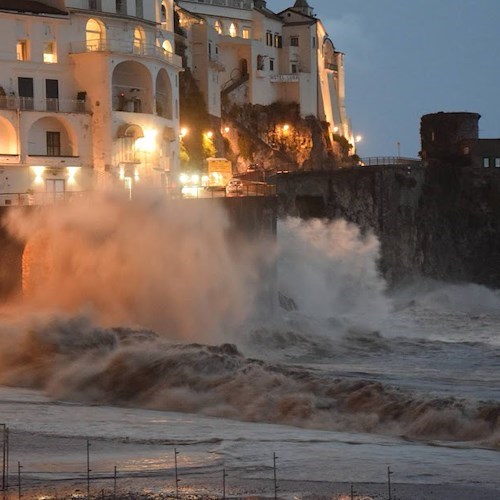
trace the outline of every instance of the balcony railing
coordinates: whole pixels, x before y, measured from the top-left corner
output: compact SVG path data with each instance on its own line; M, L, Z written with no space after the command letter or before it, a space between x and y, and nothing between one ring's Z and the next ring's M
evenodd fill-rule
M88 112L87 102L84 100L55 99L57 98L43 99L37 99L30 97L4 96L0 96L0 109L4 109L28 111L56 112L77 113L83 113Z
M74 54L96 52L109 52L130 55L151 57L163 60L177 67L182 67L182 61L181 57L175 54L155 45L136 44L132 41L108 39L104 40L94 40L71 43L71 53Z
M199 3L217 6L235 8L239 9L252 10L252 0L185 0L194 3Z
M338 65L333 63L327 63L326 61L325 66L325 68L334 71L338 71Z
M271 77L271 82L274 83L294 83L299 82L299 75L298 73L294 73L292 74L288 74L276 75Z

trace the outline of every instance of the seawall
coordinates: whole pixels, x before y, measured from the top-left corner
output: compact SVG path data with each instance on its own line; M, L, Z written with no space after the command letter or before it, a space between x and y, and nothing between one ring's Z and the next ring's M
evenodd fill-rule
M442 280L472 282L500 288L500 172L459 166L438 162L423 166L396 166L360 167L327 172L284 174L275 177L280 204L280 215L291 215L303 217L343 218L358 225L365 231L375 231L381 242L380 268L387 280L393 284L410 277L423 276Z

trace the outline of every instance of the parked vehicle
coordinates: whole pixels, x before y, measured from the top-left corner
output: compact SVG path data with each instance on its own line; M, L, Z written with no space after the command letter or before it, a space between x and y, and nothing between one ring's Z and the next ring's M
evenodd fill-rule
M226 193L229 194L242 194L244 190L244 186L243 182L239 179L234 178L229 181L229 182L226 187Z

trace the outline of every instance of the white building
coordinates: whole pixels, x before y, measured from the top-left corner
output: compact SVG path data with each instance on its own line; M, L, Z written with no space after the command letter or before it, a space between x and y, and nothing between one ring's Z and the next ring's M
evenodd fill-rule
M220 93L227 95L233 102L267 105L279 101L299 103L302 117L313 116L330 124L330 135L337 134L343 136L354 144L351 128L345 110L344 55L336 50L321 21L314 16L313 9L305 0L296 0L294 6L276 14L268 9L265 0L177 0L180 25L185 31L187 44L189 51L188 64L192 69L207 102L209 114L221 117Z
M166 184L169 172L174 174L178 164L179 144L179 122L178 73L181 69L181 59L173 53L173 0L0 0L0 205L32 202L47 196L53 199L65 197L70 193L88 191L110 181L128 187L140 182L161 186Z

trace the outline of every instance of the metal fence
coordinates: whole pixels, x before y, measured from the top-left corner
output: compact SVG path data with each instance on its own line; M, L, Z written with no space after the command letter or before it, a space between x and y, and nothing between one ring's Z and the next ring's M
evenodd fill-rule
M74 99L61 99L57 98L37 99L30 97L6 96L0 96L0 109L28 111L60 112L84 113L88 112L88 106L86 100Z
M361 161L364 166L376 166L399 165L408 165L421 166L421 160L415 158L396 156L384 156L382 157L372 157L362 158Z

